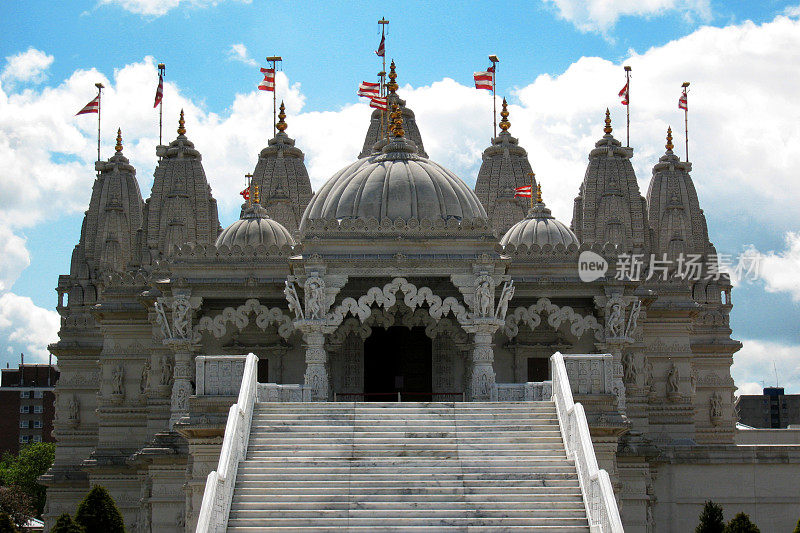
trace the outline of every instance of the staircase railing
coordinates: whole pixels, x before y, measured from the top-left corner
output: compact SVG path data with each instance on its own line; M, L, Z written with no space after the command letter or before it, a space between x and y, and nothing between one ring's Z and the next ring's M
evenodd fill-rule
M230 407L217 469L208 475L196 529L196 533L220 533L226 531L236 477L239 464L246 456L257 389L256 375L257 357L252 352L246 356L243 375L237 403Z
M599 470L583 406L574 402L564 359L560 351L551 356L553 384L553 397L567 455L574 459L591 531L603 533L623 533L623 529L618 508L609 476L605 470Z

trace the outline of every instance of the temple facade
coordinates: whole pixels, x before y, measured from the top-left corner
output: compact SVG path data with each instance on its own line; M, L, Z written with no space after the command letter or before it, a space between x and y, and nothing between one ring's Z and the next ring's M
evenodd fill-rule
M584 404L598 461L610 475L626 531L686 531L692 528L706 498L755 514L762 531L800 512L798 502L775 501L758 486L791 483L800 463L798 446L737 446L731 357L742 345L730 336L731 284L716 268L716 254L691 176L691 165L674 155L670 132L664 154L654 165L646 197L640 191L631 161L633 150L616 140L607 112L603 134L591 151L569 225L554 218L537 188L527 153L514 136L505 104L499 134L485 151L474 190L455 174L428 158L413 113L398 95L394 65L387 85L392 113L387 134L384 114L373 111L361 154L313 193L302 150L289 135L282 109L276 135L254 159L250 196L236 222L223 230L199 152L188 138L182 115L176 140L156 149L159 160L150 196L144 201L119 135L115 155L101 163L68 274L58 278L60 337L50 348L62 373L56 389L56 463L43 479L49 488L45 515L49 525L61 512L72 512L92 484L106 486L122 511L129 531L194 531L208 473L215 468L234 392L211 393L215 380L199 376L198 356L257 354L259 383L272 385L273 400L316 402L364 401L493 402L525 400L523 384L549 382L551 354L612 354L613 366L600 393L591 374L576 377L575 397ZM606 266L596 279L585 281L580 272L589 263ZM514 197L515 188L533 185L533 201ZM696 268L687 274L684 261L689 256ZM738 495L740 477L749 495Z

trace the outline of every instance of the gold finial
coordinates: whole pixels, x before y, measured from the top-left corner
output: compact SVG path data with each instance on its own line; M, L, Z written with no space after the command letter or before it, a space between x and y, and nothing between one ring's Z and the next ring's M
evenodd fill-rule
M505 132L509 130L510 124L509 119L508 121L509 113L507 107L507 102L504 97L502 104L502 110L500 114L502 118L499 124L502 131Z
M666 136L667 141L666 148L667 150L672 151L674 147L672 140L673 142L673 140L671 128L672 127L668 126L667 137Z
M278 115L279 120L276 127L279 132L283 132L287 129L288 125L286 123L284 119L286 118L284 102L282 100L280 107L279 106L280 112Z
M253 189L253 203L256 204L260 204L260 197L259 186L254 184Z
M252 201L252 190L253 184L252 179L253 175L249 173L248 172L245 176L245 177L247 181L247 189L246 187L247 194L246 199L246 203L248 206L251 205Z
M539 203L543 203L541 185L539 184L537 184L537 191L536 202Z
M181 108L179 122L179 126L177 132L180 135L185 135L186 132L184 116L184 112Z
M395 92L399 87L396 81L397 76L395 64L392 59L390 66L390 71L388 76L390 80L385 87L389 90L391 94L395 94Z
M605 112L605 126L603 131L607 134L611 134L613 130L612 131L610 113L608 107Z
M122 142L121 128L118 128L118 130L116 140L115 152L117 153L121 153L123 149Z
M393 104L391 116L392 120L392 127L391 131L394 137L404 137L403 123L402 114L398 104Z

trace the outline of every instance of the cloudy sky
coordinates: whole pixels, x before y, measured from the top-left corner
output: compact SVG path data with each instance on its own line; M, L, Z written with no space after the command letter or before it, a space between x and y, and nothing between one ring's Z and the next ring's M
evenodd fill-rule
M735 357L733 375L742 392L753 393L777 380L791 392L800 394L800 181L797 170L800 155L800 5L780 1L652 0L570 0L446 3L286 2L231 0L100 0L63 2L7 0L0 4L0 261L0 357L6 362L47 360L46 345L57 338L56 287L58 275L66 273L90 194L96 150L96 115L74 116L95 94L94 83L104 83L102 154L110 157L116 128L122 127L126 153L136 167L143 197L150 195L158 134L158 114L152 107L159 61L167 64L164 108L166 141L173 139L179 110L186 110L188 134L200 151L225 227L238 217L239 191L272 132L270 96L256 89L265 56L276 54L286 59L278 78L279 98L286 101L290 134L303 151L314 188L358 155L371 111L354 93L360 80L373 80L381 65L373 52L379 42L378 18L389 18L388 55L397 61L402 95L416 113L428 153L472 185L491 134L491 95L472 87L472 71L486 69L490 52L499 55L498 92L511 103L511 131L526 149L554 214L567 223L592 144L601 137L604 108L610 107L618 138L624 138L624 109L616 95L624 83L623 65L633 66L631 143L640 187L645 194L652 166L663 152L665 129L671 124L683 155L683 114L676 107L682 81L690 81L690 153L694 179L717 251L729 255L734 266L742 253L759 260L758 280L741 280L734 292L733 330L745 347Z

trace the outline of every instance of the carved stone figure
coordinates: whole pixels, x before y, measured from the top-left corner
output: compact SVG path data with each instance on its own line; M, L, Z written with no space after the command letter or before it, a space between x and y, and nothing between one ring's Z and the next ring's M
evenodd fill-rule
M641 311L641 307L642 303L641 300L637 300L631 307L631 309L625 332L625 337L632 337L636 329L639 316Z
M145 361L143 365L140 380L139 389L141 395L144 395L149 388L149 382L150 372L151 366L149 361Z
M117 364L114 368L112 372L112 388L111 392L113 395L124 396L124 368L122 364Z
M611 304L610 313L607 319L606 323L608 335L610 337L619 337L623 335L624 320L622 306L621 302L616 301Z
M652 384L653 378L653 367L652 363L648 360L645 365L644 370L644 386L649 388Z
M636 358L635 354L628 353L623 356L624 372L625 383L635 383L636 381L637 375Z
M156 321L161 329L162 334L166 340L166 338L171 338L172 336L171 330L167 319L163 303L161 301L157 301L154 303L154 307L156 314Z
M512 279L504 284L499 300L495 314L495 317L504 320L506 316L510 300L512 299L515 291Z
M285 281L285 285L284 294L286 298L290 312L294 312L296 318L301 319L305 318L302 306L295 287L294 283L290 281Z
M173 310L173 326L172 330L175 338L187 339L190 335L191 325L191 307L188 296L183 295L177 295L174 297Z
M310 319L321 319L323 314L326 296L325 293L325 284L323 279L318 277L311 277L307 279L305 286L305 316Z
M719 425L722 417L722 399L718 392L714 392L711 396L709 400L710 404L710 419L713 425Z
M666 391L668 395L675 395L679 394L679 371L677 366L673 363L667 375L666 387Z
M80 420L79 404L77 399L74 394L69 400L68 405L68 420L76 425Z
M161 369L160 384L163 386L169 386L172 378L173 370L173 366L169 356L165 355L162 359Z
M482 280L477 286L475 292L475 303L478 316L485 317L490 315L492 308L492 288L489 280Z

